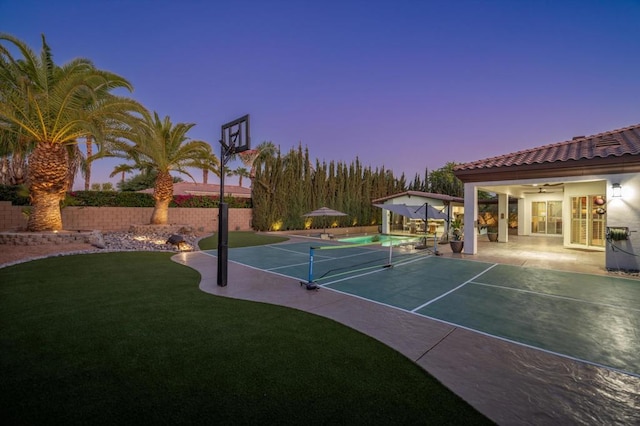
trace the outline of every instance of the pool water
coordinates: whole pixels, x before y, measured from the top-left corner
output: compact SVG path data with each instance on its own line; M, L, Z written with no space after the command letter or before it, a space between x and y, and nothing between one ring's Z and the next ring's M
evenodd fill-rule
M347 243L362 244L368 243L381 242L383 246L388 246L391 244L396 245L402 243L406 243L419 242L420 238L415 237L403 236L398 236L379 234L369 235L355 237L343 238L338 239L338 241Z

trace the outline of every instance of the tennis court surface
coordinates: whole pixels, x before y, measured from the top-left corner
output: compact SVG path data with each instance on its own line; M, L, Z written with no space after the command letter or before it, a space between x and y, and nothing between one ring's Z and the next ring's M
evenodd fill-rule
M229 260L276 274L297 279L303 284L313 280L323 292L329 289L496 337L570 358L640 377L640 284L637 280L515 266L433 256L428 250L421 251L375 246L354 246L350 248L333 249L331 245L305 242L229 249ZM314 261L310 262L311 247Z

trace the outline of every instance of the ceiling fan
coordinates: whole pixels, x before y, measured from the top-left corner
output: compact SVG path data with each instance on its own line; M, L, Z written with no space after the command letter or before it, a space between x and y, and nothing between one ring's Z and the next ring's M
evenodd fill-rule
M539 194L546 193L561 192L565 189L563 188L551 189L555 187L563 185L563 183L557 183L553 184L548 183L541 185L541 186L537 184L526 185L526 186L537 187L539 191L532 191L526 192L524 193L531 194Z

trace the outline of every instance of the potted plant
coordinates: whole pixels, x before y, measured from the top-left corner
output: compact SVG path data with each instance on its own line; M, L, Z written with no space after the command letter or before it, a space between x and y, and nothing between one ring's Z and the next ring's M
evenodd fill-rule
M489 226L487 229L487 236L489 241L493 242L497 242L498 240L498 230L496 226Z
M461 253L464 245L462 227L462 220L459 218L457 218L451 222L450 227L451 231L450 246L453 253Z

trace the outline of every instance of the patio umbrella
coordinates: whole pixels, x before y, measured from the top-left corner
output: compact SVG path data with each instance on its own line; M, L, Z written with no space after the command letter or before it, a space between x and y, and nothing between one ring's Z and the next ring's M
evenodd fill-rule
M338 216L347 216L347 214L336 210L331 209L327 207L322 207L318 209L303 215L305 217L317 217ZM323 233L326 233L326 224L323 220L324 229L323 227Z

